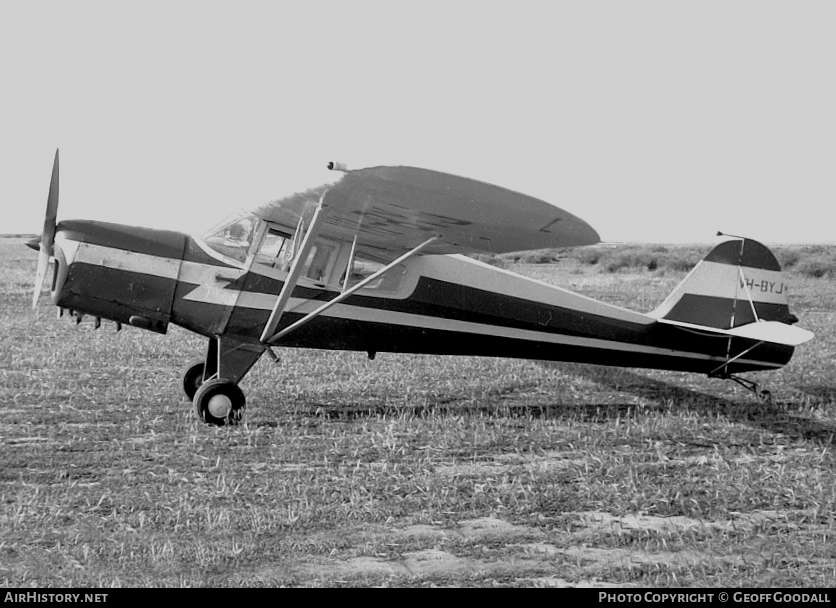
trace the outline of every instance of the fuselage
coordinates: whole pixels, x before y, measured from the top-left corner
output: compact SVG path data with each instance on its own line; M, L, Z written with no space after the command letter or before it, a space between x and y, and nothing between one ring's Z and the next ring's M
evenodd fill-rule
M277 346L365 351L511 357L712 373L740 353L747 352L723 368L728 373L781 367L789 361L793 347L722 336L661 323L652 316L611 305L458 255L431 255L414 257L280 340ZM170 323L208 337L227 336L243 342L257 343L287 276L287 270L253 246L245 256L226 255L236 243L220 244L179 233L88 221L60 222L55 239L57 267L53 283L53 301L59 307L163 333ZM351 243L325 243L309 264L312 270L298 281L277 329L285 328L341 293L349 279L345 270L352 259Z

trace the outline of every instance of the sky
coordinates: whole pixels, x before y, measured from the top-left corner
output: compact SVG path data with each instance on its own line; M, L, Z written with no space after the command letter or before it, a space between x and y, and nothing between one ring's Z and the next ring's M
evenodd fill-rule
M60 147L61 163L59 220L84 218L200 233L230 213L326 181L325 163L414 165L482 180L549 201L588 221L606 241L715 242L718 229L771 243L836 242L836 36L836 3L829 1L506 1L228 1L63 2L9 0L0 6L0 233L39 233L42 227L53 157Z

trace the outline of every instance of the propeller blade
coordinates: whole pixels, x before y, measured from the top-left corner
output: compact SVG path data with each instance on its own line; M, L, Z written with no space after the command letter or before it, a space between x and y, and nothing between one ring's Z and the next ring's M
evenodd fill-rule
M39 255L35 281L35 288L33 298L33 309L36 309L43 285L50 258L54 255L54 240L56 229L57 212L59 195L59 151L56 150L50 185L43 229L38 245ZM30 245L35 245L33 241Z
M49 255L53 255L53 246L56 227L57 212L59 195L59 151L56 150L47 203L44 225L41 237L41 246L46 248Z
M35 282L35 288L33 296L33 310L36 310L38 302L42 289L49 262L50 255L42 245L39 254L38 264Z

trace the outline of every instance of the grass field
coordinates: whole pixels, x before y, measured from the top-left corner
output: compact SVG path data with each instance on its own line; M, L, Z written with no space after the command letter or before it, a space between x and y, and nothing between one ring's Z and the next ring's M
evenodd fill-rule
M836 469L833 451L836 428L836 280L790 271L793 311L818 337L799 348L791 364L778 372L751 375L772 392L774 401L764 404L735 384L693 375L520 360L380 355L373 361L354 353L285 350L279 366L264 357L242 383L250 404L243 426L218 429L196 422L178 384L181 368L204 353L203 341L175 328L165 337L129 328L117 334L112 324L70 323L43 300L36 318L30 304L36 256L17 239L0 239L0 584L6 586L631 586L832 587L836 582ZM603 269L574 258L549 264L506 263L510 268L634 309L647 310L659 303L685 273L672 267Z

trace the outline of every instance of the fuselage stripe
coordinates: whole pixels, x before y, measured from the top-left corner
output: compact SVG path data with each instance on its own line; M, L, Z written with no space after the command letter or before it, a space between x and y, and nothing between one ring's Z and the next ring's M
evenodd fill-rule
M477 316L472 307L468 310L446 307L441 304L431 307L417 307L414 311L393 309L401 300L386 300L375 305L373 297L365 296L355 300L362 305L351 304L349 299L323 314L327 317L371 324L418 328L435 331L466 334L574 347L658 356L670 356L702 361L725 361L724 356L648 344L649 333L656 324L631 327L632 339L622 340L602 338L604 332L592 330L594 337L556 327L543 331L506 324L507 320L496 314ZM245 274L243 270L183 261L179 273L173 269L181 260L130 252L84 243L80 248L78 261L89 264L98 264L118 270L180 281L195 286L184 298L198 303L228 307L234 306L267 312L271 310L276 300L276 295L216 287L216 280L221 274L225 280L233 281ZM320 305L322 300L295 297L290 300L289 313L306 314ZM781 366L767 361L745 359L740 362L764 366ZM473 318L494 320L498 322L473 322L459 317L468 312ZM515 298L504 296L513 307ZM629 325L623 321L615 321L622 326ZM533 322L528 322L529 326L539 326ZM677 328L665 328L676 332Z

